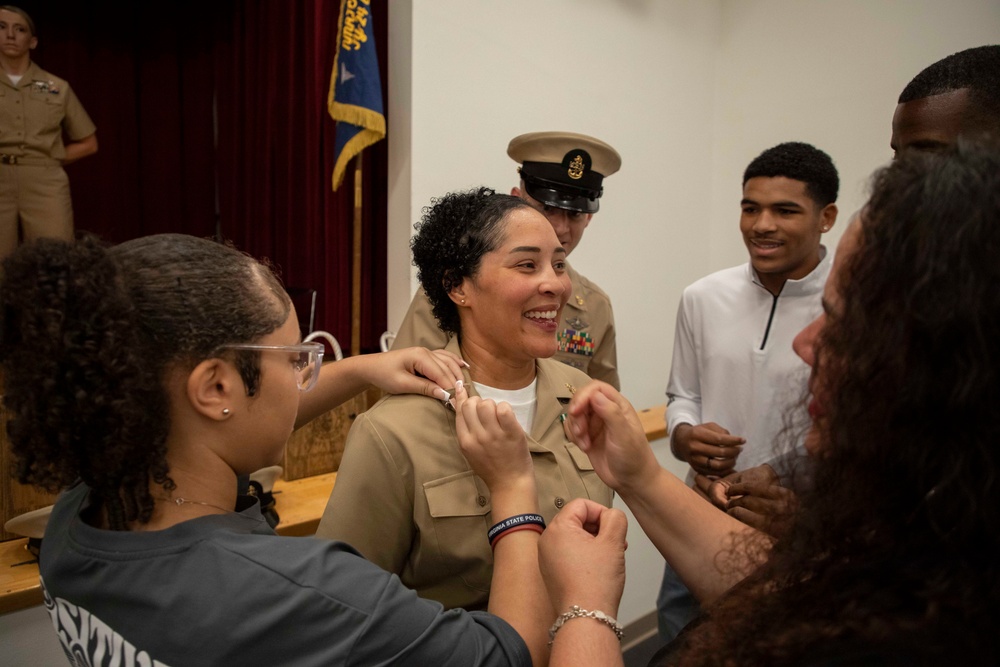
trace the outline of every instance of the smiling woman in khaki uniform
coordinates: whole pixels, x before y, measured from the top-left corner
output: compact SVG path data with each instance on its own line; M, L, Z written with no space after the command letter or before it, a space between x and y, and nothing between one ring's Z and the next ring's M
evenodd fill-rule
M569 132L533 132L515 137L508 145L507 154L519 164L520 183L510 191L546 216L569 256L582 239L584 232L599 209L604 179L618 171L621 165L621 157L613 147L593 137ZM614 318L610 298L601 288L567 264L572 291L557 332L558 350L552 358L584 371L592 378L606 382L619 389ZM439 328L424 290L418 289L394 339L393 350L416 345L438 350L446 345L449 336Z
M11 5L0 5L0 148L0 258L7 256L17 247L19 230L24 241L45 237L73 240L73 217L68 178L62 166L97 152L96 128L67 82L42 69L30 59L29 54L38 44L34 23L24 11ZM63 133L72 141L64 144Z
M562 422L566 406L575 391L591 380L584 372L550 359L557 349L556 331L571 288L565 260L566 252L546 218L522 199L484 189L444 196L425 214L413 244L414 260L441 328L456 333L447 349L460 354L469 365L465 382L470 394L497 401L497 411L512 412L524 430L534 466L540 513L548 523L572 498L583 497L610 507L612 492L595 474L587 456L566 438ZM461 456L455 431L455 415L443 401L423 396L388 396L358 418L349 435L336 484L316 535L349 543L426 598L438 600L448 608L483 609L488 603L493 560L486 534L492 524L506 517L492 517L489 490Z

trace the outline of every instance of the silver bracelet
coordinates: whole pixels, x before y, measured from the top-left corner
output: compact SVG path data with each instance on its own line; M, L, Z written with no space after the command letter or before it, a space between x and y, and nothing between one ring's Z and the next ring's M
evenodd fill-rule
M623 640L624 632L622 627L615 618L609 616L603 612L598 610L592 611L585 610L574 604L569 611L558 616L549 631L550 640L547 645L552 646L557 632L568 620L575 618L592 618L607 625L614 631L619 642Z

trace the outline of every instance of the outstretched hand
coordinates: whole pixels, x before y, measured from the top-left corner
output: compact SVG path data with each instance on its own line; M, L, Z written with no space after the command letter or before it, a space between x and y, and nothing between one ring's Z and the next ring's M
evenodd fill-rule
M572 604L588 609L598 609L616 617L625 581L625 560L627 520L623 512L583 499L575 499L565 506L546 529L539 542L539 566L553 605L557 611L566 611Z
M443 350L431 351L421 347L412 347L372 355L368 375L371 383L389 393L396 394L410 393L427 395L443 400L448 400L448 390L463 378L462 369L466 364L461 358L450 352Z
M634 408L619 392L606 383L596 381L590 383L576 393L569 405L567 412L567 431L572 441L588 455L599 477L609 486L619 492L642 483L641 479L656 475L660 469L647 440L642 425Z
M477 475L482 478L494 495L509 490L531 486L533 494L534 473L526 435L509 404L505 402L496 403L492 400L469 395L462 381L455 384L454 406L456 411L456 431L461 451Z
M680 459L689 463L696 473L708 476L723 476L729 474L734 468L738 457L746 440L739 436L733 435L725 428L713 422L698 425L682 424L677 425L671 438L671 443L674 454Z
M769 465L764 464L714 480L702 475L697 475L695 481L698 488L704 492L712 503L733 517L752 527L775 536L783 530L795 509L798 502L793 491L781 486L779 477Z
M443 401L448 400L447 390L463 377L462 368L467 364L457 356L444 350L431 351L424 348L414 347L382 353L358 355L322 365L316 386L310 391L300 393L298 414L294 425L298 428L339 405L372 385L392 394L410 393L431 396Z

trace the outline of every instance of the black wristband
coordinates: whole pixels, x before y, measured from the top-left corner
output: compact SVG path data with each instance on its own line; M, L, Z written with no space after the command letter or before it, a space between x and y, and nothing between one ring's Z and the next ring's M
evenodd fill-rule
M519 514L511 517L495 524L490 528L487 535L488 541L492 544L499 535L511 528L528 524L537 525L543 529L546 527L543 516L536 514Z

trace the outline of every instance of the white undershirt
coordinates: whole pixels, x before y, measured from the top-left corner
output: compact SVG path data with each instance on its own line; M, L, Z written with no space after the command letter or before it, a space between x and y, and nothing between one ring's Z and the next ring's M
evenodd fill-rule
M19 82L23 77L23 74L17 75L7 73L8 78L9 78L14 85L17 86Z
M537 400L536 389L537 378L526 387L514 390L504 390L491 387L478 383L472 383L481 398L490 399L497 403L504 402L510 404L518 422L526 433L530 434L536 412Z

